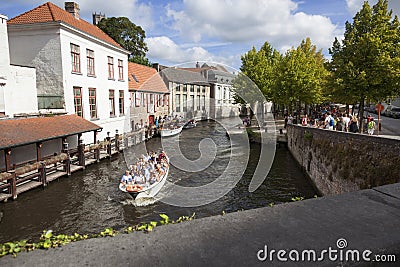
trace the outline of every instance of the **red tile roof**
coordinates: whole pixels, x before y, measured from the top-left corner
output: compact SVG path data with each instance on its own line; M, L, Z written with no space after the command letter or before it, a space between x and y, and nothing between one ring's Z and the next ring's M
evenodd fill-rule
M29 24L50 22L54 22L58 21L63 22L71 26L96 38L106 42L119 48L123 48L109 36L101 30L96 26L81 19L76 19L73 15L61 8L57 6L50 2L44 4L24 13L9 20L7 24Z
M61 115L63 116L29 118L0 120L0 149L19 146L68 136L101 129L101 127L76 115Z
M169 91L162 79L156 70L153 68L135 63L129 62L128 63L129 87L130 90L136 90L152 92L159 93L169 93Z

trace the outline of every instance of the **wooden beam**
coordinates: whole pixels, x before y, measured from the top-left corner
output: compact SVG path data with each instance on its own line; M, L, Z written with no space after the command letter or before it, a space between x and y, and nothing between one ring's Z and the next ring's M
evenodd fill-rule
M5 156L5 165L6 171L10 171L11 169L11 148L8 148L4 150Z
M41 151L43 144L41 142L37 142L39 143L36 143L36 150L37 154L36 152L37 156L37 162L40 162L41 160Z

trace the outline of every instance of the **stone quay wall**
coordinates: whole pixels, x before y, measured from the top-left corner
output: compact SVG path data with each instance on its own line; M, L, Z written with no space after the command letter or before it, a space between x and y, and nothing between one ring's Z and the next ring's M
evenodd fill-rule
M400 140L350 133L292 125L288 125L287 129L288 143L288 147L292 154L308 175L322 195L331 195L371 188L382 185L400 182Z

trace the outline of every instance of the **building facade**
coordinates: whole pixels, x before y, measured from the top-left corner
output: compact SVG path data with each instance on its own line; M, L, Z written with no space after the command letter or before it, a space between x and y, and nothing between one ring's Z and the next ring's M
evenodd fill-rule
M130 108L130 123L131 131L136 131L145 127L154 125L156 118L163 117L169 114L169 91L163 81L154 68L130 62L128 62L129 67L128 71L129 75L129 88L131 101Z
M159 72L159 73L170 92L170 98L169 113L173 116L182 117L186 119L206 119L210 118L210 85L206 79L199 73L189 71L176 68L167 68Z
M121 133L129 131L129 125L124 125L129 105L128 76L128 52L98 28L79 17L79 5L73 2L65 2L65 10L49 2L11 19L8 23L8 33L10 46L11 64L32 66L36 68L36 77L38 106L39 111L46 112L76 114L99 125L103 130L99 135L99 139L106 137L108 133L112 135L117 131ZM89 143L93 138L89 136Z
M232 89L232 83L236 76L233 74L227 71L224 67L219 65L215 66L210 66L205 63L201 66L198 62L195 68L183 68L181 69L199 73L205 78L210 85L210 117L215 119L235 116L239 116L239 105L234 104L234 93Z
M0 43L0 118L10 118L37 113L38 109L36 90L36 72L35 68L22 66L12 65L10 63L9 48L7 26L7 22L8 18L5 16L0 14L0 40L2 40Z

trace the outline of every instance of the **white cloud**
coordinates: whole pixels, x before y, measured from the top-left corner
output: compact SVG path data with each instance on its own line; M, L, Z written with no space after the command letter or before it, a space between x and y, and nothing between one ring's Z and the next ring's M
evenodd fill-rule
M148 45L149 50L147 56L153 61L162 62L167 65L174 65L187 62L206 61L211 62L217 62L225 64L231 66L237 64L236 59L241 57L239 56L230 56L226 58L224 57L214 55L202 47L198 46L188 46L184 44L180 45L177 44L172 40L168 37L164 36L155 37L147 38L146 41Z
M251 1L241 0L228 0L222 1L204 0L200 1L196 0L184 0L184 6L183 10L174 10L167 6L167 16L173 21L172 28L178 32L182 37L194 42L199 42L205 39L212 38L225 42L255 44L261 40L270 42L273 46L280 50L285 47L296 46L306 37L310 37L312 41L319 48L326 48L330 47L335 37L342 35L342 30L338 26L333 24L329 18L319 15L310 15L300 12L296 12L297 4L290 0L255 0Z
M75 2L79 4L81 17L88 21L88 22L92 22L92 13L96 12L105 14L108 17L122 17L120 16L128 17L131 21L137 25L139 25L146 30L151 29L154 25L154 21L152 18L152 6L138 2L138 0L132 0L128 1L124 0L102 1L96 0L76 0ZM43 4L45 2L42 0L15 0L11 2L13 5L28 6L28 2L30 7L25 11ZM63 9L64 9L65 0L52 0L51 2L56 5Z

